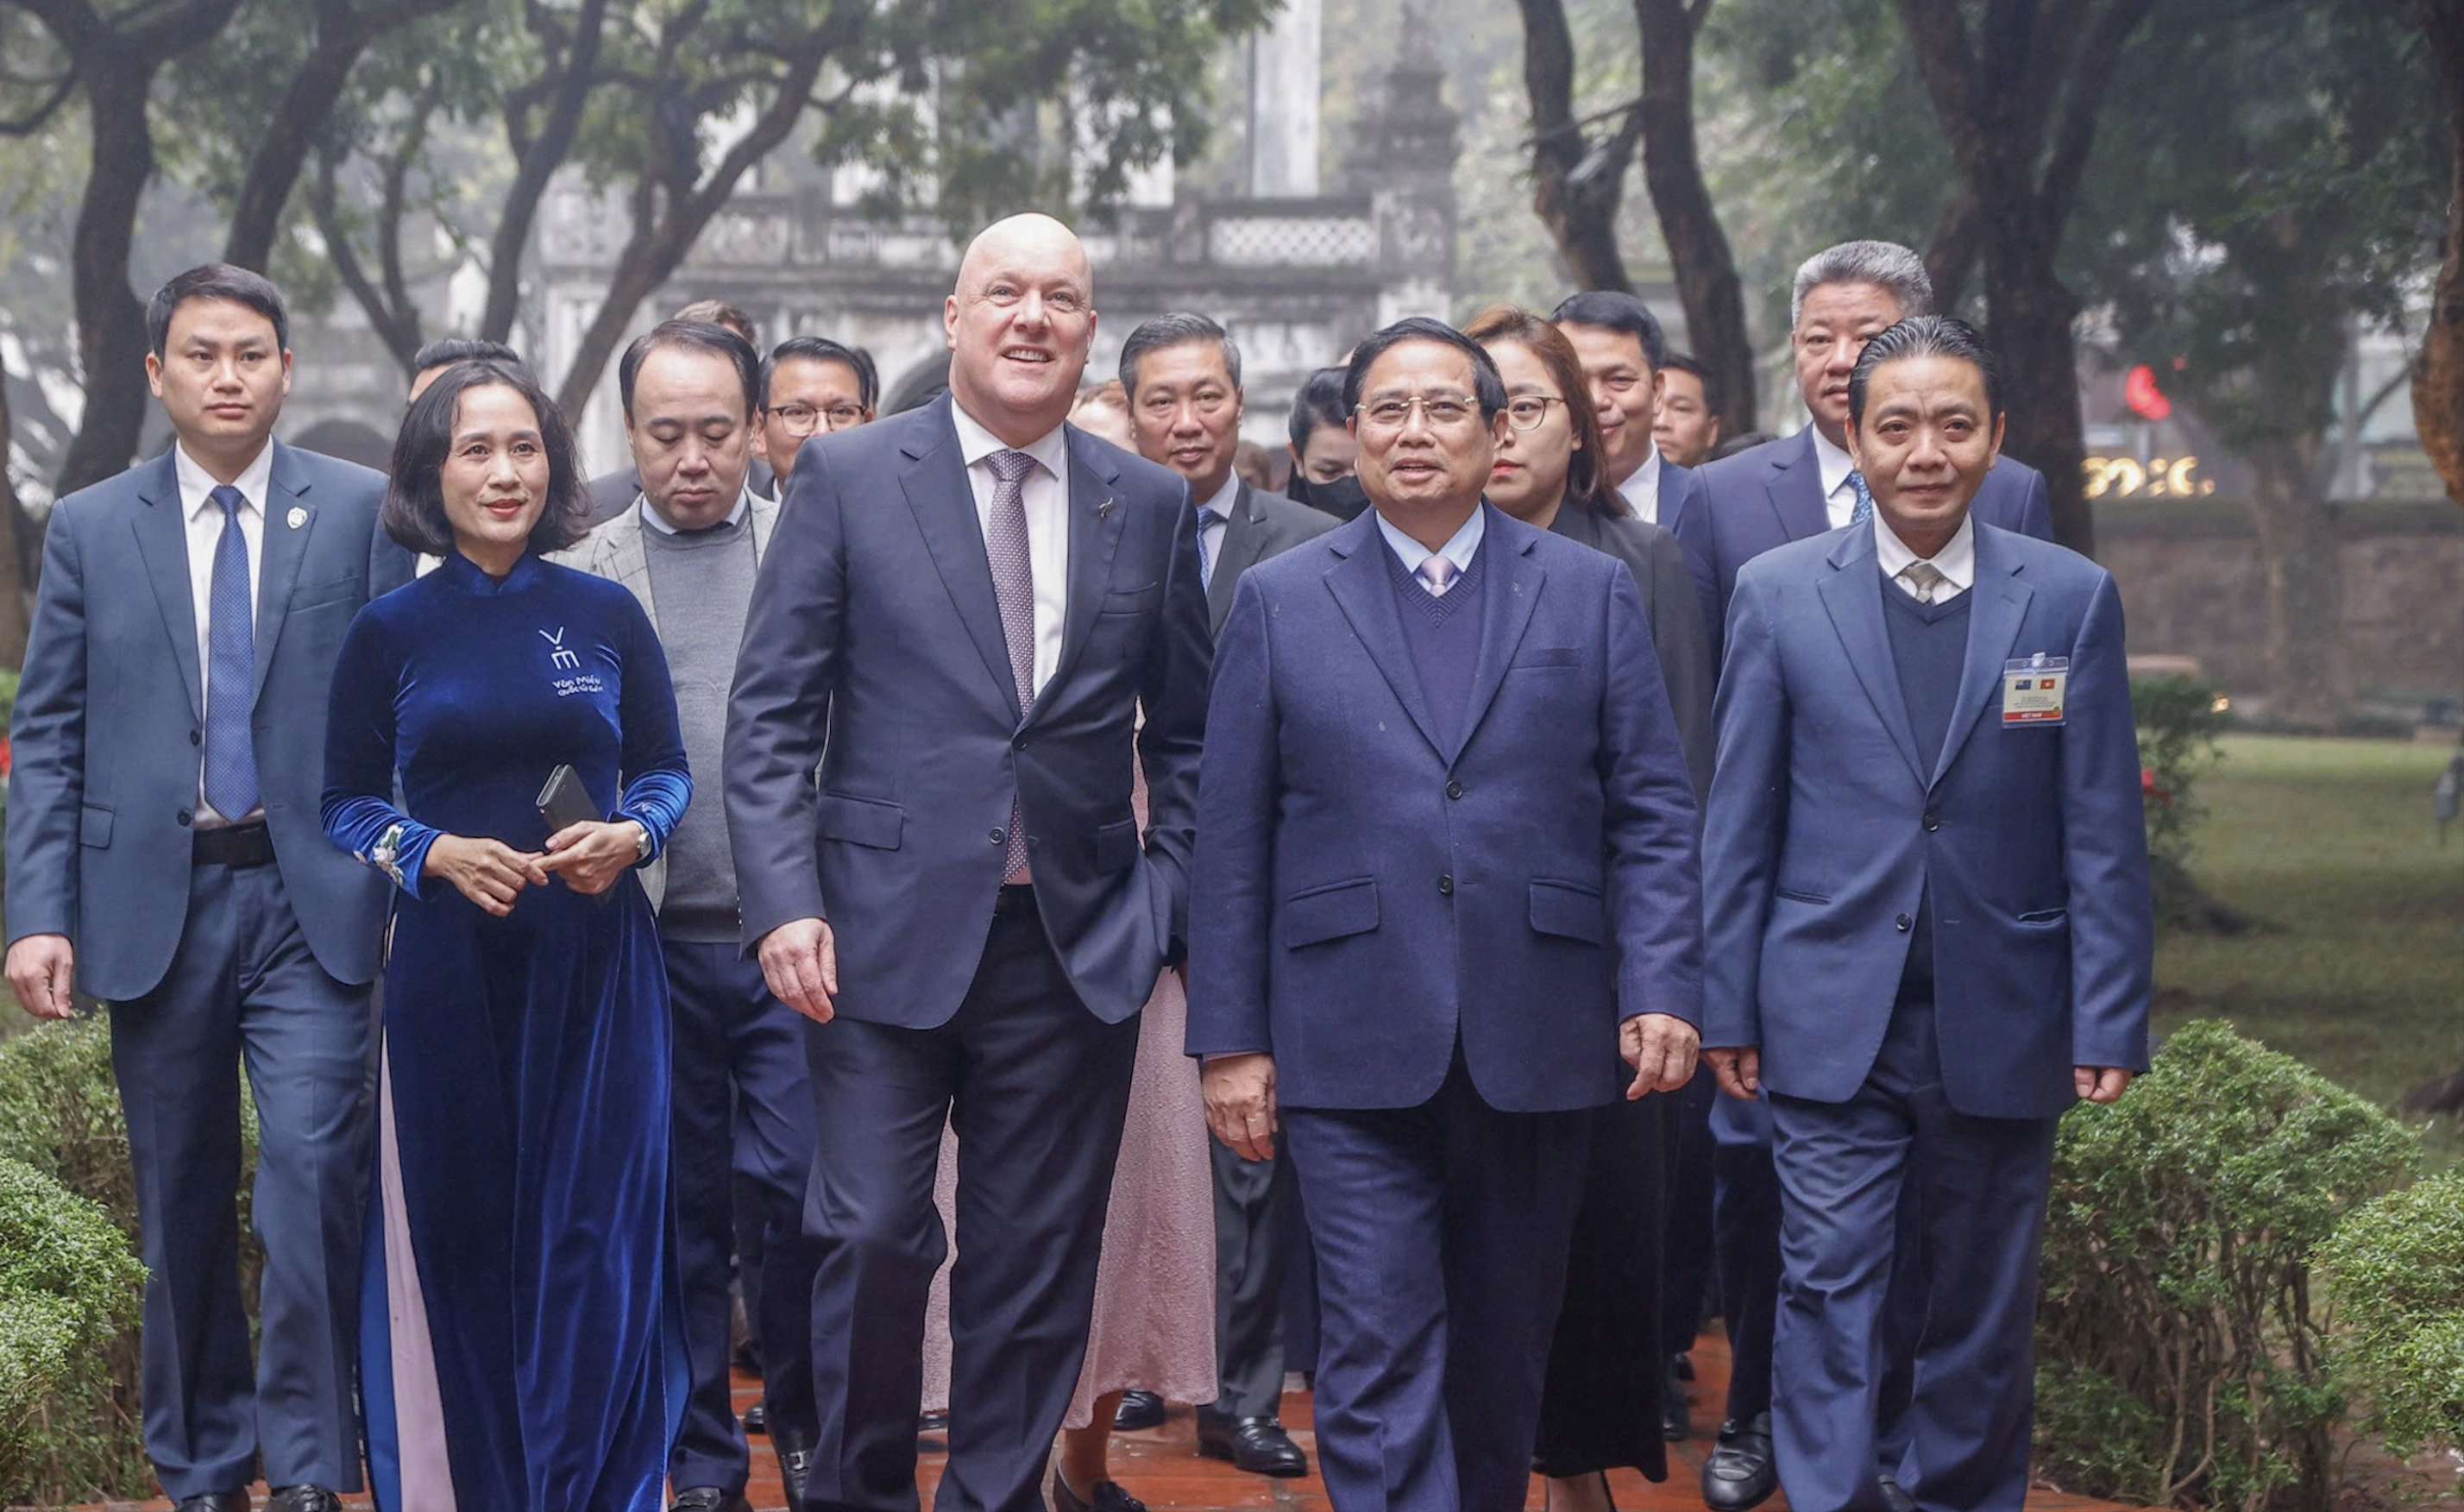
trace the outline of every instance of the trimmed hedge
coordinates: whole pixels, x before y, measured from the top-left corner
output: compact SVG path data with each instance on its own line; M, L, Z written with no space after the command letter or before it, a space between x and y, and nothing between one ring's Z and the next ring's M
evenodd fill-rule
M2418 1160L2414 1138L2380 1108L2216 1021L2199 1021L2173 1034L2120 1104L2081 1104L2065 1118L2057 1145L2037 1324L2037 1470L2067 1490L2136 1502L2259 1511L2326 1506L2334 1477L2333 1433L2346 1408L2311 1291L2312 1262L2346 1212L2410 1177Z
M19 1161L0 1159L0 1504L55 1503L103 1485L150 1486L151 1475L128 1427L112 1420L111 1345L138 1322L144 1272L103 1210Z
M2362 1425L2384 1435L2398 1455L2408 1456L2426 1446L2464 1450L2464 1168L2456 1168L2379 1198L2350 1216L2319 1256L2341 1315L2345 1376L2367 1406Z

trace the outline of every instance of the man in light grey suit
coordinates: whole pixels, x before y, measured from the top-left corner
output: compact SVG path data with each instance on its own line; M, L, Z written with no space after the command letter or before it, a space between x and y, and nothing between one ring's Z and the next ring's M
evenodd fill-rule
M1211 631L1220 631L1243 570L1338 525L1335 517L1252 488L1235 475L1233 464L1243 414L1240 353L1222 326L1203 314L1173 313L1142 322L1124 343L1118 369L1141 454L1186 478L1197 517ZM1247 1161L1210 1139L1216 1210L1218 1400L1198 1410L1199 1453L1231 1461L1243 1471L1282 1478L1306 1475L1306 1456L1278 1422L1284 1366L1281 1299L1293 1197L1288 1165L1279 1160Z
M730 1395L732 1170L740 1163L759 1218L767 1280L745 1298L763 1367L764 1410L790 1507L803 1512L805 1469L818 1437L809 1343L812 1274L800 1234L813 1128L800 1018L766 989L759 966L737 948L740 913L725 812L715 790L690 808L645 881L657 912L673 1019L671 1128L678 1224L676 1246L692 1386L670 1463L677 1512L745 1512L750 1449ZM760 415L760 358L736 332L710 322L672 320L633 342L619 363L620 394L640 497L558 559L630 589L658 633L670 666L689 764L706 775L719 768L735 659L759 563L780 510L746 483Z
M242 269L209 264L174 277L148 307L148 379L178 437L172 450L55 505L12 728L6 973L22 1005L40 1019L70 1016L72 984L109 1003L115 1071L126 1115L146 1267L142 1395L146 1449L164 1487L186 1512L244 1512L260 1464L278 1512L328 1512L362 1483L353 1378L371 1057L369 997L386 899L385 878L328 843L319 824L326 715L335 661L348 625L369 598L408 579L408 555L376 534L383 476L270 439L291 379L286 313L274 285ZM252 1216L265 1254L256 1362L239 1287L235 1201L240 1157L237 1067L245 1057L262 1133Z

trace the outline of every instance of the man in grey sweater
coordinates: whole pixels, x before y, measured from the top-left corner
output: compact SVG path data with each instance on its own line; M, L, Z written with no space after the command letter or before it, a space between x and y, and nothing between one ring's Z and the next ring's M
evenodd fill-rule
M765 1276L752 1318L764 1367L765 1411L792 1509L803 1512L804 1468L819 1434L811 1382L810 1267L800 1222L813 1136L800 1018L766 990L760 968L738 951L738 904L728 828L715 780L683 817L648 883L658 917L674 1022L671 1103L678 1224L677 1254L693 1387L670 1466L677 1512L745 1512L750 1448L730 1401L732 1190L739 1167L759 1188ZM671 669L689 766L707 778L718 772L736 656L759 560L779 511L745 482L760 416L759 357L746 341L717 324L679 320L664 323L631 345L619 364L620 391L641 495L559 559L630 589L659 633Z

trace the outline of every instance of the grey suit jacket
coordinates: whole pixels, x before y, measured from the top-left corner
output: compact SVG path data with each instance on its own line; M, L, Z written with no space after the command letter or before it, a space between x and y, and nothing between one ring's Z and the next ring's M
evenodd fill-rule
M1294 501L1280 495L1257 491L1243 481L1240 487L1208 579L1207 598L1210 633L1219 633L1230 610L1239 576L1250 567L1336 527L1341 522L1333 516Z
M125 1002L154 989L171 965L186 925L205 712L185 523L173 457L169 452L58 501L47 528L42 577L13 721L8 835L8 938L63 933L75 944L77 986L105 1001ZM363 604L409 578L409 555L376 531L383 475L274 441L253 622L255 698L252 722L262 803L285 893L318 964L340 982L363 985L374 977L388 884L324 838L319 812L332 674L345 632Z

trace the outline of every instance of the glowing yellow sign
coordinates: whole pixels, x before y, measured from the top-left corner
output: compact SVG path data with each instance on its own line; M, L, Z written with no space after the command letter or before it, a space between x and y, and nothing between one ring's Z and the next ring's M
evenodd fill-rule
M2175 458L2154 457L2144 463L2130 457L2090 456L2083 460L2084 496L2091 500L2109 496L2121 498L2180 498L2211 496L2217 489L2214 480L2196 477L2199 458L2188 455Z

